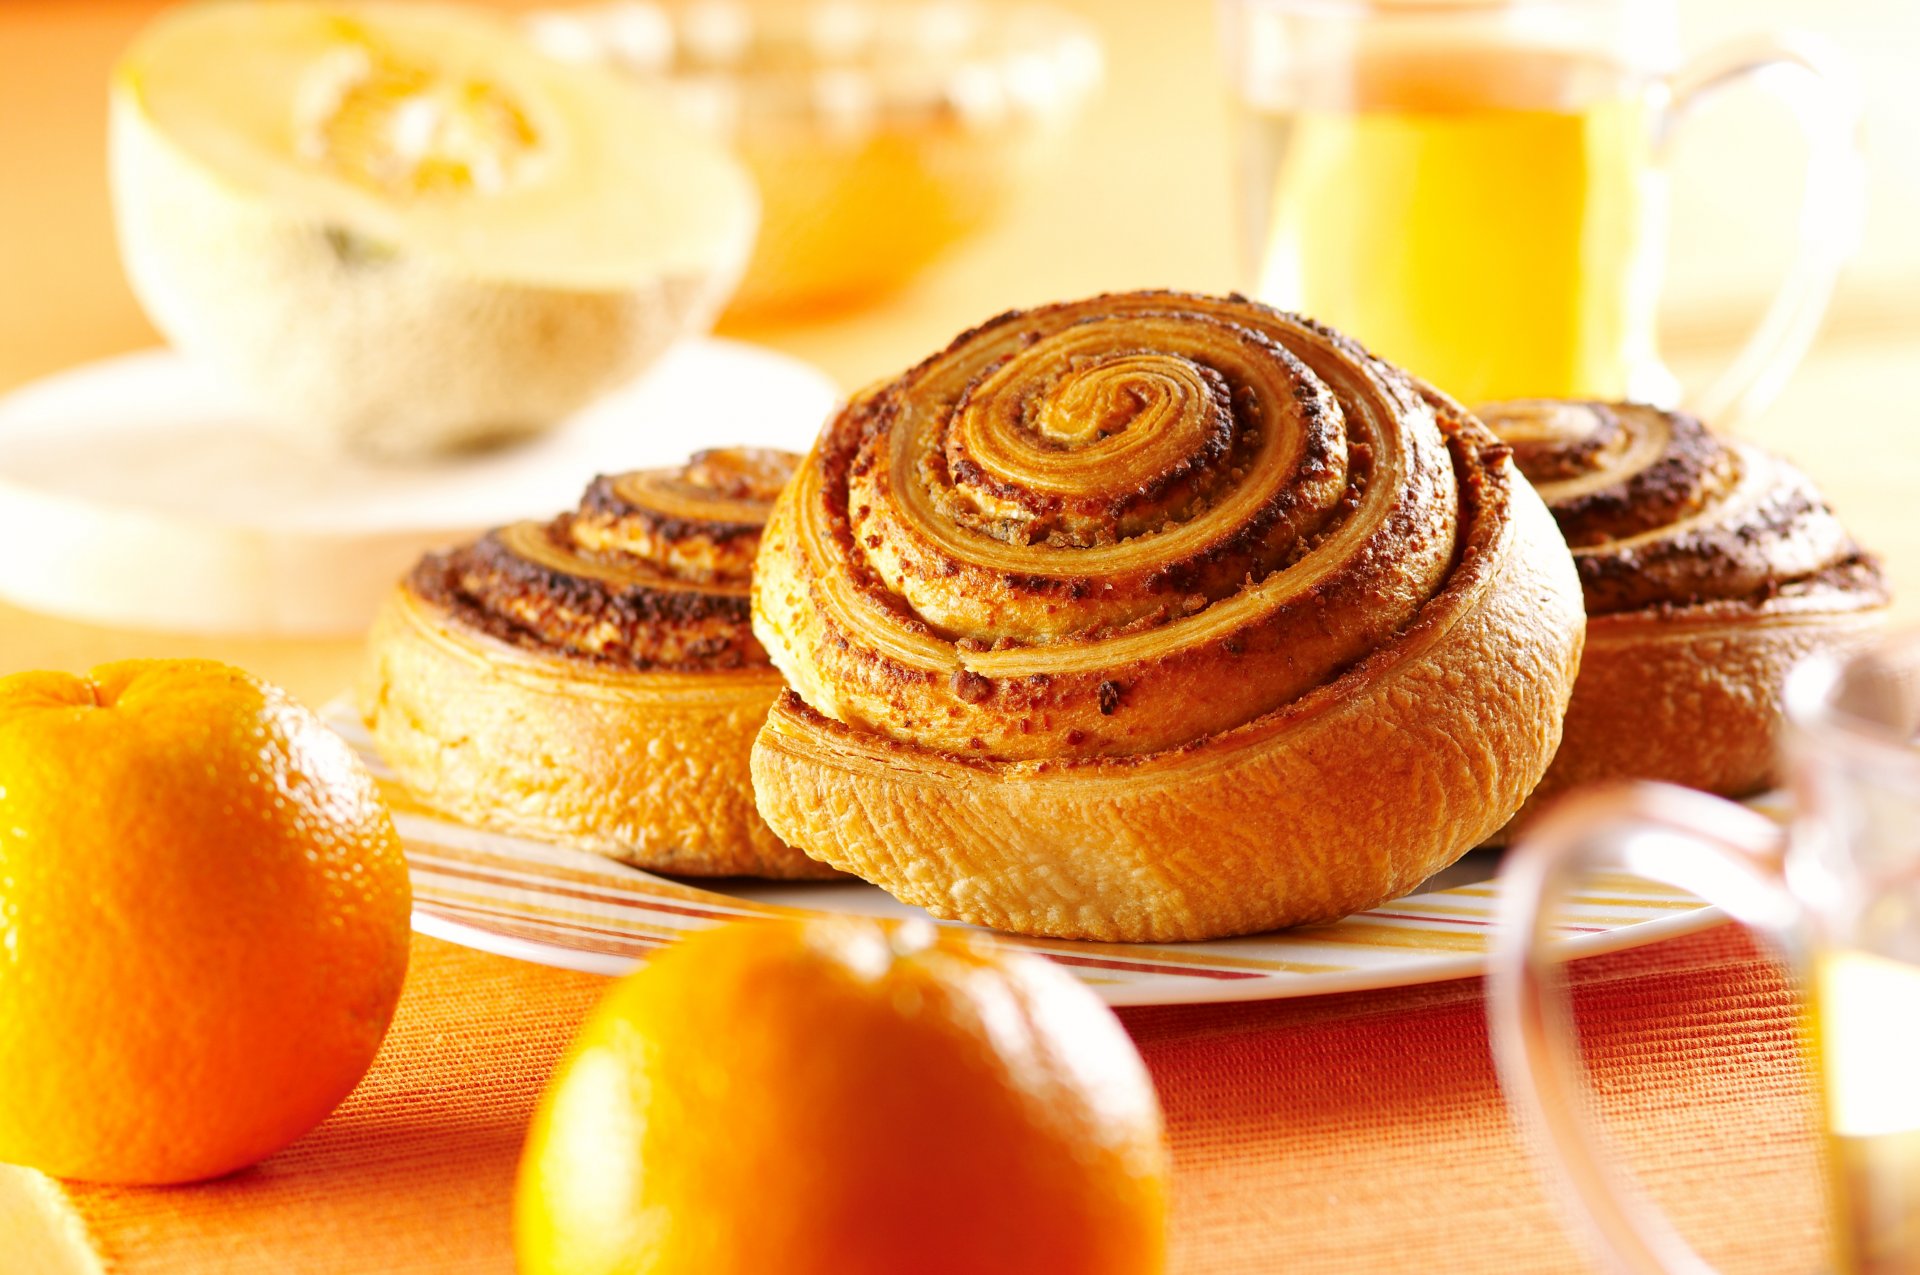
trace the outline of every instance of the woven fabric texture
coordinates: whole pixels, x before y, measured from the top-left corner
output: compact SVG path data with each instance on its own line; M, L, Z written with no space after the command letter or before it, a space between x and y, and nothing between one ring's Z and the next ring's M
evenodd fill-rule
M1409 1270L1558 1272L1593 1270L1589 1251L1568 1231L1501 1099L1488 1053L1481 983L1464 982L1300 1001L1124 1011L1123 1017L1151 1066L1167 1111L1176 1166L1171 1269L1181 1275ZM269 1270L285 1275L511 1272L508 1199L523 1130L541 1083L605 982L417 939L409 988L386 1046L367 1080L325 1125L270 1161L220 1182L185 1188L133 1189L57 1184L23 1173L0 1184L48 1229L78 1235L93 1266L112 1275L208 1275ZM1779 967L1737 930L1725 927L1643 950L1583 961L1574 966L1578 1019L1591 1056L1600 1108L1623 1156L1705 1253L1729 1272L1804 1272L1820 1265L1822 1180L1813 1100L1802 1061L1795 998Z

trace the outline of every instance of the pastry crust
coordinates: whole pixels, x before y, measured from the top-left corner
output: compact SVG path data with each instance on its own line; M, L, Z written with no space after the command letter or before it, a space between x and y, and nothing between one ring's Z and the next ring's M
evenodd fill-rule
M1693 418L1636 404L1524 401L1482 408L1482 419L1516 449L1516 458L1551 508L1576 557L1589 616L1587 645L1558 756L1515 824L1554 796L1582 783L1652 778L1739 798L1776 782L1781 687L1791 666L1814 652L1866 645L1884 627L1888 598L1877 564L1853 542L1809 480L1792 466L1752 445L1717 438Z
M1536 794L1543 800L1578 785L1622 778L1652 778L1734 796L1758 792L1775 782L1780 689L1790 668L1809 655L1823 650L1850 649L1870 643L1885 625L1883 609L1828 612L1759 607L1699 608L1682 611L1600 616L1589 620L1586 654L1568 711L1561 750Z
M823 878L835 872L781 842L755 811L748 767L751 743L782 683L747 627L745 578L766 509L793 457L721 453L699 455L687 469L597 479L579 510L546 524L518 524L444 555L431 555L397 588L372 627L362 709L381 755L420 799L467 822L588 850L644 868L677 874Z
M996 320L846 409L777 504L755 574L754 629L790 682L755 744L752 773L762 814L786 840L939 915L1030 934L1115 941L1193 940L1336 918L1408 891L1507 821L1548 765L1577 666L1582 628L1577 579L1550 516L1473 418L1335 334L1243 300L1128 293ZM944 434L948 475L956 454L1004 454L1066 403L1120 404L1096 437L1124 454L1127 430L1190 365L1220 375L1168 396L1197 414L1227 403L1235 436L1223 447L1210 429L1186 430L1191 447L1107 503L1115 524L1138 515L1140 499L1170 504L1151 535L1089 534L1067 521L1110 476L1097 464L1080 488L1068 481L1077 457L1042 463L996 507L959 482L924 499L907 478L917 442ZM1028 376L1024 400L987 422L967 418L983 384ZM998 520L960 534L942 505ZM928 622L925 596L975 630ZM874 460L894 446L890 477ZM1105 385L1073 383L1112 368ZM1181 433L1162 419L1154 438Z

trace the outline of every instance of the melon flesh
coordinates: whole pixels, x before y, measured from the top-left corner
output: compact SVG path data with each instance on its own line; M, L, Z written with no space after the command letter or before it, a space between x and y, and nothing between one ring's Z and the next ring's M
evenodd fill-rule
M538 431L638 372L677 336L708 325L734 284L754 236L755 200L746 174L715 145L678 126L662 105L608 72L548 62L507 27L466 11L432 6L211 3L178 11L148 28L113 77L110 146L117 223L128 275L151 317L177 347L210 366L270 419L318 445L397 456L426 454Z

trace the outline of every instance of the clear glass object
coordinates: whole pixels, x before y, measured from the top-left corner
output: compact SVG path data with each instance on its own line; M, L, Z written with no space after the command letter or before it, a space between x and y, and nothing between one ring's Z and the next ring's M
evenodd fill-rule
M1861 185L1853 88L1806 39L1769 35L1723 47L1682 66L1676 51L1675 0L1220 0L1225 55L1237 105L1242 236L1248 286L1260 298L1330 323L1469 403L1524 396L1634 398L1672 405L1679 389L1656 355L1655 319L1666 237L1665 152L1676 122L1712 91L1749 78L1786 98L1811 144L1797 250L1752 337L1724 374L1689 400L1708 420L1729 425L1765 406L1805 352L1858 232Z
M1609 1165L1583 1115L1586 1095L1558 968L1551 953L1550 920L1567 888L1587 872L1622 869L1689 889L1778 941L1804 973L1811 1054L1824 1098L1833 1194L1833 1268L1851 1275L1909 1275L1920 1270L1920 633L1909 633L1850 659L1822 658L1798 668L1788 683L1786 749L1794 814L1786 828L1750 810L1700 793L1654 784L1621 785L1572 794L1527 829L1502 868L1502 921L1492 954L1489 1010L1497 1060L1512 1103L1545 1139L1582 1212L1622 1271L1700 1275L1711 1270Z

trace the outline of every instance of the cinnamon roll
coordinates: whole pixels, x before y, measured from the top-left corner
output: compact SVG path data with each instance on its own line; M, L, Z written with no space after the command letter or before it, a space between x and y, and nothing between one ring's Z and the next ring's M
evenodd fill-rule
M1110 940L1192 940L1339 917L1410 889L1506 821L1547 767L1576 668L1582 630L1577 577L1549 517L1498 442L1460 408L1329 330L1242 299L1139 292L1002 315L846 407L828 426L774 509L754 575L753 629L789 683L753 748L753 778L762 815L786 841L940 915L1022 933Z
M362 704L377 747L406 785L426 802L472 823L568 844L653 870L690 875L832 876L834 871L782 843L755 812L748 770L748 750L782 681L749 628L748 579L768 510L798 457L762 449L699 452L686 467L597 478L577 509L546 522L525 522L494 530L474 543L425 557L394 593L373 627Z
M1577 784L1617 778L1660 779L1735 797L1757 792L1773 782L1782 682L1789 667L1813 651L1867 641L1884 620L1889 597L1877 563L1857 546L1805 474L1756 446L1715 437L1694 417L1636 404L1530 400L1484 406L1481 418L1514 449L1516 461L1550 507L1576 559L1589 618L1586 650L1558 754L1529 807Z

